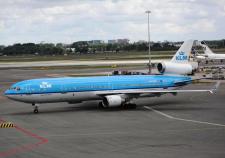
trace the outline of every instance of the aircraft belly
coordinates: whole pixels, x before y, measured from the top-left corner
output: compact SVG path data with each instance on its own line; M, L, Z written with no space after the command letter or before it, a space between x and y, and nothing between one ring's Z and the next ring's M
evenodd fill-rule
M76 102L90 100L102 99L94 93L92 92L69 92L67 93L55 93L37 94L28 94L18 95L14 95L11 97L10 98L17 101L20 101L28 103L43 103L60 102Z

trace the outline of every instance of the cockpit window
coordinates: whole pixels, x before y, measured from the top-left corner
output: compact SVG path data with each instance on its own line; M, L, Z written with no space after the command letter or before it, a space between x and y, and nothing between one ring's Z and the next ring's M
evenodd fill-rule
M14 90L19 91L20 89L20 87L10 87L9 90Z

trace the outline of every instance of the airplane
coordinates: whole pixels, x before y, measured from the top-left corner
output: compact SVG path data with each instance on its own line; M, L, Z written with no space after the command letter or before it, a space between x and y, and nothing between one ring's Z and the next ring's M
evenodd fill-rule
M158 97L164 94L169 93L175 95L181 92L208 92L213 93L217 88L220 84L216 84L213 88L209 89L196 89L188 90L178 89L186 85L191 84L194 79L189 76L177 75L122 75L120 76L104 76L82 77L71 77L51 78L47 78L33 79L21 81L14 84L8 89L5 91L4 95L10 99L26 103L32 104L34 108L34 113L39 113L39 104L48 103L64 102L71 103L79 103L84 101L97 100L101 100L99 103L99 107L111 107L128 106L133 105L135 108L136 104L132 104L132 100L137 98L144 97ZM173 58L172 60L174 65L170 66L183 74L182 68L184 72L192 71L192 67L186 68L188 66L187 59L187 55L192 46L193 42L187 40L181 47ZM185 61L185 64L182 62Z
M195 57L198 59L202 59L217 60L221 60L225 59L225 54L216 54L208 47L204 41L202 41L198 44L203 47L204 53L205 54L199 54Z
M193 75L195 71L196 71L198 67L198 63L196 62L192 62L190 61L190 57L194 40L187 40L189 41L185 41L170 61L165 61L157 64L157 68L159 73L164 74L171 74L188 75Z
M79 103L84 101L97 100L102 100L99 104L100 107L113 107L126 106L130 104L133 99L141 97L158 97L164 94L169 93L175 95L180 92L207 92L214 93L219 85L218 83L211 89L203 89L183 90L179 88L191 83L192 83L193 79L189 76L177 76L155 75L126 75L122 76L106 76L84 77L73 77L51 78L45 78L26 80L13 84L9 89L4 92L5 96L13 100L32 104L34 107L34 114L39 112L38 108L39 104L46 103L66 102L71 103Z

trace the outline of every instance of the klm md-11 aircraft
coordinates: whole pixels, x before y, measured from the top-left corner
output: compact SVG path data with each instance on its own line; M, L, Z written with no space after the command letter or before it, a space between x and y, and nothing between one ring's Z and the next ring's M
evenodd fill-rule
M5 95L9 98L13 100L32 104L34 107L34 113L38 113L38 105L42 103L52 103L59 102L78 103L83 101L96 100L101 100L98 106L105 107L113 107L129 105L134 98L145 97L149 97L160 96L167 93L176 94L180 92L213 92L218 86L208 90L183 90L178 88L191 83L193 78L187 76L161 75L126 75L124 76L106 76L84 77L75 77L53 78L46 78L26 80L13 84L9 89L5 91ZM188 58L180 57L180 55L186 55L191 53L187 51L191 45L188 44L188 49L186 48L181 50L179 49L172 61L175 60L186 60L183 62L187 62ZM177 63L174 64L178 65Z

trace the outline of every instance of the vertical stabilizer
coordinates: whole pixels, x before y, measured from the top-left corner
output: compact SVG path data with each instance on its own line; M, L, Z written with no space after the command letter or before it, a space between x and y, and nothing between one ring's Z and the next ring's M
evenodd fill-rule
M206 55L213 54L214 54L210 48L208 47L204 41L201 41L200 45L203 47L203 50Z
M171 61L171 62L182 63L187 63L189 60L192 48L194 41L195 40L187 40L189 41L185 41L181 46L174 56L173 57Z

